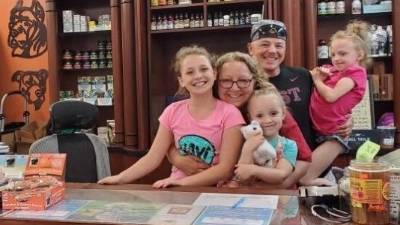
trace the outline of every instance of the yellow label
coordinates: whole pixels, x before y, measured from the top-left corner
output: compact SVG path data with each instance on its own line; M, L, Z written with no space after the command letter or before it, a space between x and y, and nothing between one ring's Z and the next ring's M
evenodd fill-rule
M351 201L352 207L357 208L362 208L362 203L352 200Z
M383 201L382 197L383 187L383 183L381 179L368 179L350 178L350 189L351 199L355 201L360 203L377 204L381 204Z

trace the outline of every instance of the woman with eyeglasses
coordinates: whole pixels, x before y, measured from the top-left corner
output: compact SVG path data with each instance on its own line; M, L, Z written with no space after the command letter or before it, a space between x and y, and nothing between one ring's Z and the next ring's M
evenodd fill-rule
M247 116L246 108L246 104L253 92L255 90L264 88L268 86L264 77L262 71L252 58L248 54L237 52L230 52L232 53L227 53L218 58L216 65L217 75L217 85L214 85L214 93L222 100L232 104L239 108L243 115ZM297 160L309 161L311 158L311 151L306 142L296 122L289 112L287 112L280 133L286 137L296 141L299 151ZM175 148L171 148L168 157L170 162L176 167L188 174L195 174L209 167L195 158L191 160L187 160L188 156L181 156ZM282 182L270 182L276 184L283 188L287 188L292 187L295 182L292 182L290 176Z

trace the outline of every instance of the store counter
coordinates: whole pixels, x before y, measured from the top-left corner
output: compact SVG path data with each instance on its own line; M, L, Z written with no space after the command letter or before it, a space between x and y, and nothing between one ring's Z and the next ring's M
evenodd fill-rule
M164 189L154 189L149 185L138 185L134 184L124 185L105 185L68 183L67 188L66 197L64 201L52 207L48 210L35 212L25 211L17 211L6 213L0 219L0 224L5 225L19 225L46 224L44 225L67 224L146 224L163 207L169 204L175 204L191 206L202 193L256 194L271 195L277 199L276 210L271 210L271 219L270 224L277 225L324 225L328 223L310 215L309 209L300 203L296 190L276 190L264 188L250 188L246 187L234 189L225 188L203 187L176 187ZM175 207L177 217L186 212L184 208L180 207ZM234 220L234 215L229 215L225 218L229 220ZM224 201L228 201L230 197L236 197L233 195L229 195ZM263 196L258 196L255 198L260 198ZM202 212L202 208L197 212ZM235 209L234 205L231 209Z

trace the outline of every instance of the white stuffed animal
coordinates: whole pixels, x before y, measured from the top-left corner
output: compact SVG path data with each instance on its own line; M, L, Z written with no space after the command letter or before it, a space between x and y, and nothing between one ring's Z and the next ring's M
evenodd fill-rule
M266 140L253 152L253 158L256 164L262 166L272 167L273 160L275 160L277 156L275 148ZM253 120L249 125L241 127L241 131L243 135L246 140L250 137L261 132L262 133L263 132L261 127L259 123L258 122Z

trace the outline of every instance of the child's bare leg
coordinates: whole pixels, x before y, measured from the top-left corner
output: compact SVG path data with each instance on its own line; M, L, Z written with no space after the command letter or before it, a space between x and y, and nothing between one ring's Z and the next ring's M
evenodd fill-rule
M299 182L303 185L326 185L322 179L316 180L322 172L328 168L336 158L343 150L343 146L336 141L326 141L318 146L316 150L312 153L312 161L310 166L306 174Z

